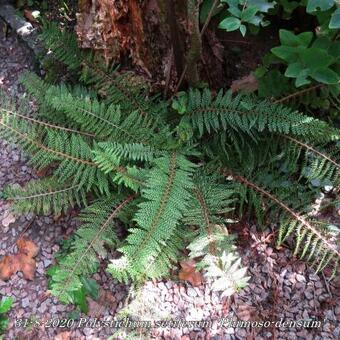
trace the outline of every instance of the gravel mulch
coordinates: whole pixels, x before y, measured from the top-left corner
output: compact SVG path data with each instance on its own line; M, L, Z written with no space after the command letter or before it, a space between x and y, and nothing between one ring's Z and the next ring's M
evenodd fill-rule
M220 295L212 291L208 283L193 288L189 283L170 281L150 281L143 287L141 296L132 303L140 318L158 320L175 319L195 321L206 320L216 320L206 327L191 324L180 327L157 327L148 332L144 329L139 331L141 339L146 338L147 332L154 339L334 339L340 339L340 307L338 303L339 291L338 281L334 280L329 283L322 275L316 275L303 263L293 258L289 250L284 249L278 250L272 248L268 232L260 232L254 227L248 229L248 248L242 255L243 264L249 267L250 285L230 299L221 299ZM47 293L46 269L54 262L54 253L59 250L59 241L72 233L77 226L75 213L55 220L52 216L36 217L29 215L12 218L9 214L9 204L0 199L0 257L16 251L15 241L23 234L37 244L40 249L37 259L37 269L34 281L26 281L20 273L15 274L8 282L0 281L0 295L14 296L15 302L9 315L11 323L4 339L106 339L116 331L109 327L82 327L70 329L40 326L34 323L50 319L68 318L68 314L74 307L61 304ZM23 89L18 84L18 76L26 69L32 69L32 61L29 50L10 32L6 38L0 19L0 87L13 96L19 97L23 95ZM106 293L108 298L100 304L90 300L90 315L80 317L101 320L112 320L123 307L128 288L114 281L103 269L94 277ZM27 160L17 147L0 140L0 193L4 186L13 183L23 184L36 176L35 172L27 165ZM287 327L245 328L235 325L236 320L247 320L252 322L261 320L284 321L312 320L321 321L320 327L316 328ZM27 327L16 327L15 320L28 319L32 323ZM7 226L11 218L13 223Z

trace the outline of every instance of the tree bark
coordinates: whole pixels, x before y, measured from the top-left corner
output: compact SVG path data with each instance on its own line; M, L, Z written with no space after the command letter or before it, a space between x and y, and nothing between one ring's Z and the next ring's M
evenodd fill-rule
M80 47L95 50L102 53L107 63L117 63L129 67L136 67L161 87L168 87L175 89L181 75L191 87L197 85L200 79L197 65L201 58L202 48L202 42L199 24L199 7L202 0L79 0L79 12L77 16L77 22L76 31L78 36Z

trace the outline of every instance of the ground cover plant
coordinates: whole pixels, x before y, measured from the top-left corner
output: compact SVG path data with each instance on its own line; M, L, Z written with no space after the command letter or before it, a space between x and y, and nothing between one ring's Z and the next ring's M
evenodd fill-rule
M190 257L197 260L198 267L215 280L214 288L229 295L247 283L246 271L233 253L232 240L227 231L228 221L252 210L262 225L271 221L275 224L279 245L290 237L295 239L295 254L312 262L318 272L329 265L334 274L340 256L331 230L313 223L309 208L318 191L309 183L317 180L337 188L339 181L338 149L339 130L322 121L305 115L291 108L252 96L242 95L233 96L230 91L220 91L214 96L209 89L192 89L178 94L171 101L149 97L145 90L132 83L129 74L116 74L102 64L96 65L92 54L78 49L75 35L60 32L55 25L50 25L42 34L45 42L79 79L81 85L53 85L46 83L33 74L27 74L22 82L39 103L39 111L36 117L25 116L26 102L17 105L1 96L1 136L20 145L31 157L31 163L39 170L47 168L51 176L28 183L25 187L11 186L3 192L16 212L52 213L56 215L67 211L69 207L80 206L82 226L77 230L68 254L62 258L51 273L51 292L64 302L73 303L84 286L84 279L96 272L100 258L106 258L112 249L117 250L120 256L109 261L107 269L117 280L139 282L149 278L165 277L187 248ZM126 235L120 238L115 234L115 218L125 222Z
M30 157L30 164L47 176L23 186L8 186L1 195L10 202L15 213L28 213L61 215L73 208L80 209L79 219L81 226L65 243L57 258L57 265L49 269L49 291L63 302L77 304L82 312L87 312L85 296L98 297L98 287L91 277L105 259L108 272L118 281L138 284L150 279L169 277L180 262L189 258L212 284L212 289L222 292L222 296L229 296L248 284L249 278L234 245L234 236L229 231L231 224L244 217L255 218L260 227L271 226L275 233L277 246L284 244L293 248L294 254L309 263L318 272L328 269L332 277L336 275L339 258L337 226L317 222L312 204L325 187L337 196L339 190L339 130L334 126L339 110L339 76L338 5L336 1L257 1L203 1L197 14L204 31L211 19L219 30L238 31L244 36L255 34L272 25L271 20L279 13L288 20L296 8L302 8L321 25L319 34L311 30L300 32L282 28L278 31L280 45L272 48L256 71L258 86L253 94L234 93L227 89L210 89L205 82L197 81L198 70L190 67L196 64L189 51L175 90L170 96L151 91L147 84L132 72L121 70L93 51L79 48L76 35L60 28L55 24L45 24L41 37L52 58L45 63L59 61L68 70L62 81L55 77L42 79L33 73L28 73L21 79L30 97L17 102L0 95L0 137L21 146ZM34 116L26 115L30 98L38 102L38 110ZM327 122L319 118L325 111L330 112ZM189 267L189 282L195 283ZM124 225L117 229L117 219ZM189 78L181 85L187 73Z

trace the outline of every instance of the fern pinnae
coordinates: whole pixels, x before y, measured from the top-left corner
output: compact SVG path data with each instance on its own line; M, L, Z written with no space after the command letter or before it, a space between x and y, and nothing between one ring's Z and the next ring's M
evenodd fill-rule
M202 193L198 189L194 188L193 191L200 205L203 216L203 218L205 222L205 228L208 236L209 244L209 251L212 255L216 255L216 247L215 240L212 235L213 234L212 230L212 226L209 215L209 211L206 202Z
M47 147L41 143L29 137L27 136L29 135L24 134L8 125L4 124L1 120L0 122L0 126L1 125L5 128L11 130L12 132L31 144L35 145L37 148L60 157L60 158L75 161L75 162L85 164L91 166L95 166L95 163L91 161L86 160L74 157L66 153L61 152Z
M128 277L139 278L144 275L148 276L149 273L145 273L145 269L150 262L154 262L163 246L172 236L176 231L178 222L182 215L188 203L191 194L189 190L192 186L191 173L195 166L180 154L173 153L154 160L154 166L148 176L148 179L142 193L142 197L146 200L139 204L139 209L135 215L134 221L136 222L139 228L131 228L125 244L119 250L122 254L122 258L110 262L110 271L116 279L126 281Z
M84 251L74 264L72 270L67 272L66 280L63 283L63 291L60 292L60 296L64 296L65 292L69 289L69 286L73 277L89 251L100 236L105 230L112 221L129 203L135 199L136 195L130 195L125 199L118 204L102 224Z
M313 233L317 238L325 247L327 249L332 252L338 257L340 257L340 253L333 244L330 243L321 233L304 218L272 194L245 178L241 176L232 174L229 170L222 170L222 175L227 176L232 175L233 178L239 182L253 189L277 204L279 206L285 211L289 213L294 219L300 223L309 230L309 232Z
M58 130L76 134L83 135L87 137L95 137L95 135L90 133L84 132L69 128L57 125L47 122L33 118L28 116L22 115L20 113L5 109L0 107L0 111L2 111L10 115L14 117L12 118L18 118L31 122L31 123L46 127L53 130Z
M285 138L296 144L300 145L301 147L314 153L318 156L333 164L339 171L340 169L340 165L337 161L333 159L328 155L319 151L315 148L309 144L308 144L290 136L285 135L281 135Z
M272 103L276 104L280 104L291 100L297 97L299 97L307 93L312 92L316 90L325 86L324 84L316 84L318 85L314 85L301 90L295 91L295 92L281 98L277 99Z
M176 170L176 159L177 155L174 151L171 156L170 160L169 169L169 175L167 183L165 188L162 194L162 197L160 201L160 204L157 210L155 215L152 220L150 228L146 236L143 241L140 245L140 249L143 249L144 245L149 241L153 234L154 230L157 226L162 215L169 198L171 189L174 181ZM137 250L132 254L132 258L134 259L136 254L139 250L135 249Z

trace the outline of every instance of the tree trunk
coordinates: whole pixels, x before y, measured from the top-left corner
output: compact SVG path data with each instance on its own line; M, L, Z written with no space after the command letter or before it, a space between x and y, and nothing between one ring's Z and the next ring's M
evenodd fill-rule
M162 86L175 88L180 76L186 71L186 79L190 85L195 85L199 79L197 68L197 62L201 56L201 39L199 33L199 26L198 17L200 0L79 0L79 10L76 29L81 47L100 51L108 63L117 63L127 66L136 66L155 82Z

